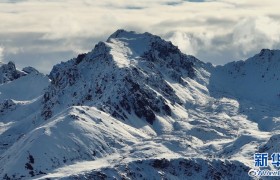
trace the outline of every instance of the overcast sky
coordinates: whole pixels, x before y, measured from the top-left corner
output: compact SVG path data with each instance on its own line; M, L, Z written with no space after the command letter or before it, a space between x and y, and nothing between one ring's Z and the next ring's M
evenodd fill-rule
M118 29L134 30L140 32L150 32L171 41L185 53L194 55L203 61L215 64L223 64L235 60L245 59L257 53L263 48L280 49L280 0L218 0L214 1L200 0L101 0L0 0L0 60L4 62L14 61L20 69L25 66L33 66L45 73L49 72L54 64L76 57L77 54L90 51L98 41L104 41L111 34Z

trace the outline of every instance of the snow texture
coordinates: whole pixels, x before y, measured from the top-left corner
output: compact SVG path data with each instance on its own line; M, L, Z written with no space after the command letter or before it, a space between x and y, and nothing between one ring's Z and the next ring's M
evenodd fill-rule
M99 42L92 51L78 56L68 61L55 65L47 77L31 67L17 70L14 63L2 64L0 71L0 175L2 179L196 179L249 179L248 170L254 167L253 156L255 152L279 152L280 108L280 51L264 49L258 54L244 61L239 61L216 67L208 63L204 63L194 57L181 53L179 49L171 43L149 33L139 33L122 30L118 30L104 42Z

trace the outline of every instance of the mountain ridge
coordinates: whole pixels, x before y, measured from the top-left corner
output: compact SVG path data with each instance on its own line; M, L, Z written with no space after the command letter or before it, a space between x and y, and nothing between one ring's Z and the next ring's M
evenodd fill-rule
M17 89L30 82L39 87L32 96L21 99L14 94L8 99L0 99L0 107L7 108L0 115L0 159L5 165L0 167L0 177L7 179L36 179L53 178L80 179L121 177L125 179L142 179L147 176L147 169L153 169L151 176L158 180L163 177L178 178L207 178L212 179L227 178L231 179L240 178L240 174L246 175L253 166L253 154L259 150L264 153L272 150L271 142L276 143L280 140L275 134L280 132L280 110L275 107L278 88L277 73L278 61L280 67L280 52L273 50L265 50L243 62L235 62L216 67L208 63L204 63L193 56L183 54L175 45L149 33L140 33L118 30L104 42L99 42L92 51L54 66L48 77L37 73L31 73L0 85L0 92L4 94L10 92L1 88L13 83ZM264 93L265 87L277 87ZM24 69L26 73L35 71L31 68ZM252 84L257 87L252 94ZM176 167L182 168L182 170L172 171ZM73 171L70 176L66 172ZM267 66L261 66L261 61Z

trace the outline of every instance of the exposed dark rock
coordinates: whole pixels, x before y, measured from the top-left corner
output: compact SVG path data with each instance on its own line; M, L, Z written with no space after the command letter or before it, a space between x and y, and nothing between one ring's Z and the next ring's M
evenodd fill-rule
M76 64L78 64L83 60L86 55L84 52L83 54L79 54L76 59Z
M0 113L2 113L9 110L12 111L16 109L17 105L13 100L9 99L5 100L4 101L0 103Z
M1 83L5 83L7 82L12 81L26 75L27 73L17 70L15 65L14 62L10 62L12 61L8 62L8 64L3 64L0 68L0 85Z

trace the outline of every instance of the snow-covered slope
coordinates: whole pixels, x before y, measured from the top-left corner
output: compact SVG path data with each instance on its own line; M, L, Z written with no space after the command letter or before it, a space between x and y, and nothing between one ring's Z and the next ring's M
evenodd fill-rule
M19 101L24 101L31 100L41 95L42 95L44 88L45 88L49 85L49 81L48 77L40 73L31 73L13 81L6 83L0 85L0 101L4 101L6 99L11 99Z
M6 64L2 63L0 67L0 102L2 102L7 99L11 99L21 101L25 101L33 99L41 95L42 95L43 89L47 87L49 83L49 81L48 77L38 72L35 68L31 67L26 67L22 69L24 70L18 70L13 62L9 62Z
M280 128L280 116L278 91L280 92L278 79L280 64L280 53L276 50L262 50L261 53L243 62L236 62L216 67L202 62L194 57L181 53L179 49L171 43L149 33L140 33L118 30L109 37L107 41L98 43L92 51L65 62L55 65L49 75L51 82L47 78L30 67L23 69L25 76L7 81L0 86L0 110L0 162L0 177L7 179L44 179L48 178L81 179L157 179L250 179L246 172L253 166L253 153L258 152L269 152L279 149L272 144L279 143L278 133Z
M50 81L48 77L40 73L35 69L31 67L25 68L21 71L16 69L14 63L10 62L7 64L3 64L0 68L4 74L1 74L3 79L5 79L4 83L0 84L0 154L9 151L10 147L21 138L25 134L30 131L35 127L34 123L38 116L38 109L40 109L41 103L40 103L44 89L48 86Z

